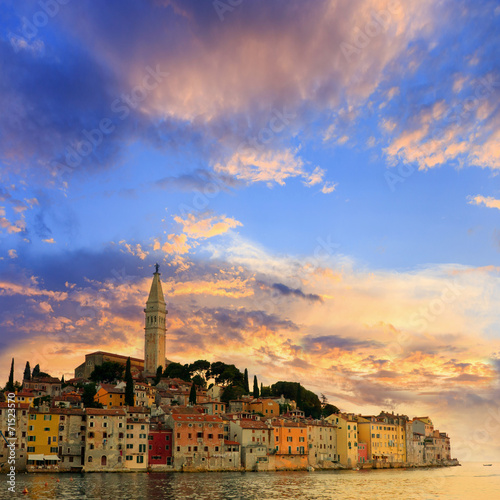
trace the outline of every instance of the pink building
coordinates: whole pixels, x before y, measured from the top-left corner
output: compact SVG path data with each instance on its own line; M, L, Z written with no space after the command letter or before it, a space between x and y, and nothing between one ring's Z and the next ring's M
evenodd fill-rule
M368 457L367 444L365 443L358 442L358 463L364 463L368 462Z

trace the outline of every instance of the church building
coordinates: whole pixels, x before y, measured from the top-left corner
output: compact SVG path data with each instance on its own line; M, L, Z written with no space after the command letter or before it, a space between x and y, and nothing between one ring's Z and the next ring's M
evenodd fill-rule
M142 372L144 376L155 376L158 366L165 368L170 362L165 357L166 314L168 313L164 297L160 278L159 265L156 264L150 291L144 311L145 315L145 338L144 359L131 358L131 367L133 372ZM89 378L93 370L107 361L112 361L125 365L127 360L128 356L99 351L91 353L85 355L85 361L75 369L75 378Z

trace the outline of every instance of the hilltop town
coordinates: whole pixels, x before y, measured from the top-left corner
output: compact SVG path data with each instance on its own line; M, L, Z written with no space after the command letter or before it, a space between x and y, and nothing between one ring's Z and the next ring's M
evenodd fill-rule
M38 365L32 370L27 361L22 384L14 383L12 365L10 378L0 397L0 440L0 466L4 471L10 451L9 444L15 446L16 470L29 472L58 471L209 471L236 470L256 471L406 467L459 465L451 456L450 439L447 434L436 429L429 417L410 417L383 411L376 415L358 415L342 411L296 382L281 381L269 386L259 385L255 375L251 391L248 371L217 361L198 360L190 364L173 363L165 358L166 307L157 265L145 310L145 360L99 351L87 354L84 362L75 369L75 377L66 382L41 371Z

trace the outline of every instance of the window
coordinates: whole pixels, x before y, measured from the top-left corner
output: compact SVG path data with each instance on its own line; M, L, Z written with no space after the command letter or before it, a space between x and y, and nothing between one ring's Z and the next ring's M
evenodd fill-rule
M170 449L168 444L167 446L166 444L165 449L165 450L169 450Z
M133 457L129 455L127 457L126 455L126 460L128 461L132 461L133 459Z
M146 452L146 445L144 444L140 444L139 447L139 452Z
M34 441L32 442L36 441L36 436L28 436L28 441Z
M52 415L48 414L44 415L44 420L51 420Z
M137 456L137 463L144 463L144 457L142 456Z
M32 425L29 426L29 431L33 431L34 430L34 426Z
M28 453L33 452L35 451L35 447L27 447L27 451Z
M31 414L29 418L31 419L29 420L36 420L36 415Z
M90 438L94 438L94 433L93 432L89 432L88 438L89 437Z
M92 456L89 456L88 459L88 463L92 463L93 459Z
M127 444L126 447L128 449L133 449L133 444Z

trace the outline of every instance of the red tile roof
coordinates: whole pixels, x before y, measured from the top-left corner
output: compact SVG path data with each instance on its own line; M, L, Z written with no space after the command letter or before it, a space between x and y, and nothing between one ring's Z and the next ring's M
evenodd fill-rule
M183 414L174 414L170 416L176 421L183 422L201 421L210 422L218 422L222 423L222 419L218 416L202 414L191 414L187 415Z

